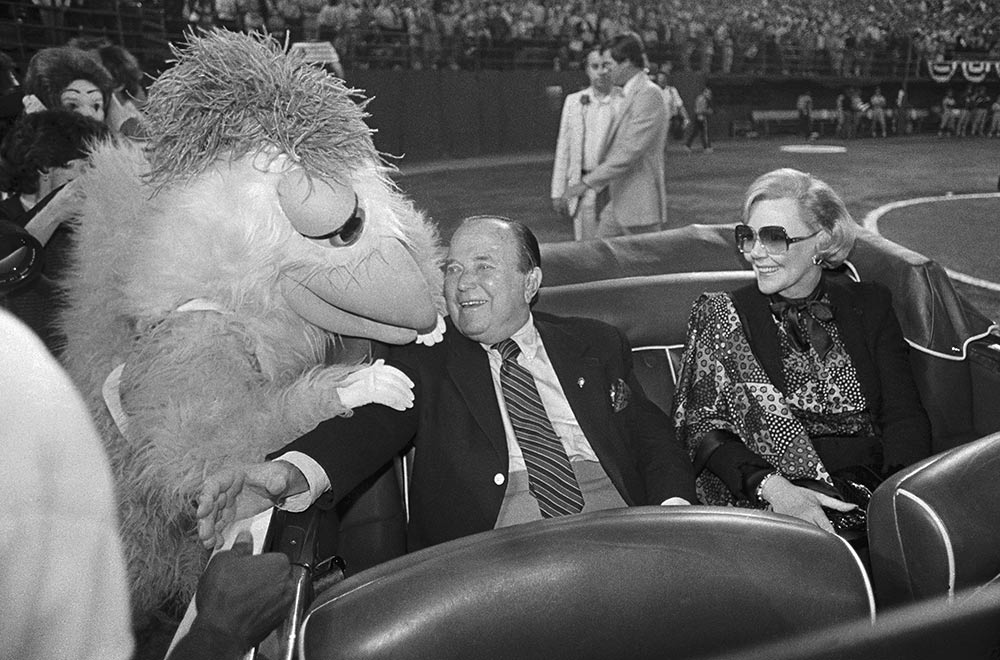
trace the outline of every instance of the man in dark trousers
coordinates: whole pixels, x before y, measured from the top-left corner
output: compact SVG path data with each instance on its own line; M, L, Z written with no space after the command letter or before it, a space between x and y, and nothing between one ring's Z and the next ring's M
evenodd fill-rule
M692 465L676 442L669 419L646 397L632 373L630 347L618 329L594 320L533 314L530 306L543 280L537 241L526 226L501 217L469 217L453 236L446 265L445 298L450 317L443 342L430 347L411 345L391 348L388 360L413 380L414 406L401 412L373 404L356 409L351 417L330 419L284 449L272 461L209 475L198 501L199 535L211 547L233 517L255 513L280 500L289 508L303 508L328 489L339 499L412 442L415 448L410 499L409 546L413 550L499 527L584 511L650 504L685 504L695 501Z
M686 144L687 151L691 151L691 146L696 137L700 137L704 153L712 153L713 149L711 145L708 122L710 117L714 111L712 105L712 92L710 88L706 86L702 92L696 97L694 111L695 118L692 130L687 139Z

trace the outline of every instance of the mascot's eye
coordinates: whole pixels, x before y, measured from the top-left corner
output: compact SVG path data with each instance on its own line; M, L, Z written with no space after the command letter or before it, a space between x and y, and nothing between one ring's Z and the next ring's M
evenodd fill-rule
M310 236L302 235L313 240L328 240L333 247L344 247L352 245L360 238L363 233L365 221L365 214L358 204L357 196L355 194L355 204L353 212L346 222L337 229L329 233L319 236Z
M365 214L359 206L358 196L350 185L326 178L311 178L299 167L282 175L277 187L278 200L282 210L290 223L299 234L312 240L327 241L334 247L344 247L352 245L358 241L364 232Z

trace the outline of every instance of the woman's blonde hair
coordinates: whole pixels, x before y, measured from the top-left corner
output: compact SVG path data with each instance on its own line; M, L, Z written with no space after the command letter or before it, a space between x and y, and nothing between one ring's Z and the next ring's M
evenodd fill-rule
M747 225L753 205L758 201L788 199L795 200L803 211L802 221L814 231L822 228L828 234L819 244L816 256L824 267L836 267L845 261L856 240L858 228L843 202L828 184L806 173L790 168L781 168L762 175L749 186L743 204L741 222Z

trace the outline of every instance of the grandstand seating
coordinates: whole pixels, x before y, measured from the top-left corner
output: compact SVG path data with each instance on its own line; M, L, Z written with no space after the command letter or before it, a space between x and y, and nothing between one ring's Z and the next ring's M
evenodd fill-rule
M470 69L579 67L579 55L587 46L626 28L643 34L652 63L671 61L676 71L695 71L705 74L823 78L902 79L919 77L923 60L966 53L978 60L996 59L997 49L989 20L973 3L954 3L940 10L928 4L908 12L906 25L902 25L892 3L876 2L861 6L791 0L781 10L766 4L756 7L719 0L677 0L668 6L661 0L627 3L625 12L587 0L572 13L562 12L559 3L543 0L527 4L528 18L522 12L522 3L498 1L499 15L491 19L467 4L416 2L403 7L388 2L393 17L388 25L378 13L377 0L365 0L322 7L322 3L306 2L290 16L266 10L274 4L253 0L231 7L232 16L208 0L144 3L134 0L88 5L0 0L0 48L14 52L24 61L38 48L65 43L71 37L105 36L134 52L149 70L157 70L169 53L167 43L180 41L185 30L218 26L236 30L265 28L280 39L333 42L347 67L425 68L455 66ZM962 37L976 43L962 51L957 48L953 32L939 27L950 21L964 30ZM585 14L596 24L586 28L579 23Z

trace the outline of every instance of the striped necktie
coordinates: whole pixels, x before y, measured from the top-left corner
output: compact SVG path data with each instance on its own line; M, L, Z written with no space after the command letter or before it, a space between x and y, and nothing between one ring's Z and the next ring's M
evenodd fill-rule
M515 360L521 351L515 340L509 338L491 346L501 354L500 381L509 418L526 464L529 480L529 490L537 500L543 517L548 518L581 512L584 502L579 486L563 445L556 435L542 403L533 376Z

